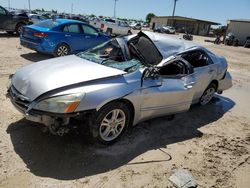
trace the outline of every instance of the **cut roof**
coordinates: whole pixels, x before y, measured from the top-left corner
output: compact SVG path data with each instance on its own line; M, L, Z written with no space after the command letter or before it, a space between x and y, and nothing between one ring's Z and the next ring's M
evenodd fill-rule
M175 21L176 20L179 20L192 21L204 22L212 25L222 25L219 23L214 22L198 19L185 17L179 16L174 16ZM172 19L174 17L171 16L155 16L155 18L165 18Z

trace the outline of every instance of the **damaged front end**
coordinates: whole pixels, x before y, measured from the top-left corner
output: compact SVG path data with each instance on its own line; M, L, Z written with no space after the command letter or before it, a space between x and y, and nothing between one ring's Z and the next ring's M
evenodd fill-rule
M45 125L48 130L54 135L62 136L70 131L74 126L70 124L70 120L74 118L75 119L81 119L86 118L95 113L95 110L90 110L82 112L73 112L76 108L83 96L81 94L81 97L74 101L67 101L68 103L62 101L63 97L65 100L66 96L53 97L39 101L35 101L31 102L28 98L24 96L13 87L15 86L11 86L8 90L6 95L11 101L17 110L23 114L27 120ZM58 108L58 106L51 106L48 101L52 100L54 105L55 104L56 97L59 101L61 98L61 102L57 102L62 108ZM76 98L76 95L70 95ZM60 109L64 109L61 112ZM48 112L48 107L50 109ZM46 108L47 105L47 110Z

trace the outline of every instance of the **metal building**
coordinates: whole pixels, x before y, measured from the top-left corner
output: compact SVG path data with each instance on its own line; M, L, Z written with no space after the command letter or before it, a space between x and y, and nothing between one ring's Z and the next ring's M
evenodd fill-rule
M185 17L177 16L171 17L173 16L164 16L156 17L158 16L151 18L150 27L153 29L160 26L174 26L177 32L184 32L186 31L191 34L206 36L209 35L209 30L210 32L211 25L219 25L221 24L209 21L197 19Z
M233 20L228 20L227 27L227 34L231 32L232 33L233 33L235 37L239 40L239 45L243 45L245 43L246 39L249 35L250 38L250 19L237 19Z

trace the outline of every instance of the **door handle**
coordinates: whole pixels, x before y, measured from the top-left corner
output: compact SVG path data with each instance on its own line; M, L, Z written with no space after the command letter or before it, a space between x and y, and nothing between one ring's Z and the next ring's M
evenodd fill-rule
M89 39L91 37L89 36L85 36L86 39Z
M185 85L184 87L187 89L192 89L193 87L193 85Z
M65 34L65 37L71 37L71 35L69 34Z
M214 69L209 69L209 72L210 74L214 72Z

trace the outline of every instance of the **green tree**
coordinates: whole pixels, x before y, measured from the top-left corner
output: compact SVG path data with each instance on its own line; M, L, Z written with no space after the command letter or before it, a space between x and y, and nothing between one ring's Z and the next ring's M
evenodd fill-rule
M154 13L151 13L147 14L146 18L146 22L149 23L150 23L152 17L155 17L155 14Z

